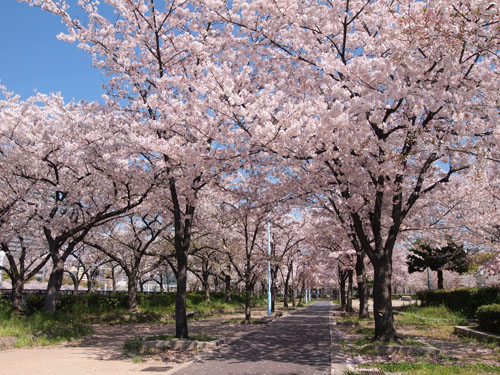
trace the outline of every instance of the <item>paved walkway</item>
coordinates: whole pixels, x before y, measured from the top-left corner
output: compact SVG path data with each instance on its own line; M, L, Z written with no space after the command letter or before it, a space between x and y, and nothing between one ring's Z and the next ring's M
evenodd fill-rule
M238 340L216 352L204 356L188 367L175 371L175 375L230 375L234 374L243 375L296 375L300 374L317 375L330 375L332 371L332 362L343 362L336 346L331 346L330 317L332 306L330 302L324 302L317 302L306 308L294 312L242 337ZM335 375L341 373L335 371Z

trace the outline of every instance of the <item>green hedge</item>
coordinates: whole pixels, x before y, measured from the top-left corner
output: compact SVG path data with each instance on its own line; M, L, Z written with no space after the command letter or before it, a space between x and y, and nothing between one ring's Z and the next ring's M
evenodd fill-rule
M117 293L102 294L96 293L74 294L63 294L58 297L56 308L57 311L62 311L69 312L73 311L88 312L94 312L107 311L119 308L126 308L128 305L128 297L126 292L115 292ZM25 308L27 313L31 314L37 311L41 311L43 308L45 294L28 294L26 297L26 304ZM140 301L140 296L138 296L138 301Z
M487 288L465 288L450 290L429 290L418 292L417 296L423 306L435 306L444 305L448 308L453 311L459 312L471 318L475 316L476 311L479 307L484 305L500 303L500 287L489 287Z
M75 311L87 313L105 312L117 309L128 309L128 296L127 292L116 292L104 294L90 292L92 293L72 294L63 294L59 295L56 307L56 311L68 312ZM154 308L171 306L173 310L175 306L175 293L137 293L137 303L142 308ZM28 294L26 298L25 313L32 314L43 309L45 294ZM203 292L191 292L187 294L187 302L188 308L199 305L204 304L205 296ZM223 303L226 294L220 292L211 292L212 303L209 305L214 305L218 302ZM240 305L244 304L244 296L233 292L231 305ZM257 305L258 301L257 296L252 295L252 305ZM11 304L4 295L6 304ZM3 306L0 298L0 308Z
M487 305L481 306L477 309L476 316L478 320L479 324L479 328L484 331L493 333L500 334L500 304L491 304Z

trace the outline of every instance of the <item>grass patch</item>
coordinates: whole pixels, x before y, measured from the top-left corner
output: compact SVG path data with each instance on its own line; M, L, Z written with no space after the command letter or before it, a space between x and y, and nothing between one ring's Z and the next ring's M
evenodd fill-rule
M151 323L160 324L173 322L175 314L175 293L152 294L148 295L139 293L138 298L139 311L131 313L127 310L127 293L118 292L110 294L89 293L74 295L61 295L58 302L56 314L46 314L42 312L44 295L29 295L26 299L25 315L16 315L10 307L10 303L5 296L0 296L0 336L12 336L17 338L16 346L52 345L76 339L93 333L90 324L122 324ZM195 319L200 319L214 314L242 311L244 303L244 295L233 294L231 302L225 302L224 293L212 293L212 300L206 303L204 293L194 292L187 295L187 311L195 311ZM265 304L265 300L254 297L251 302L254 307Z
M385 372L395 372L414 375L469 375L492 374L500 374L500 366L496 366L483 364L457 364L449 365L425 362L419 362L415 363L407 362L400 362L398 363L373 363L361 366L361 367L372 368L377 368ZM357 373L354 371L353 375Z
M395 315L395 319L397 327L413 330L417 335L449 341L457 339L453 332L454 325L469 325L465 316L457 312L453 312L449 310L444 306L426 307L420 307L412 305L400 308L399 310L405 313Z
M123 346L124 351L128 354L131 355L136 355L142 353L143 347L144 339L139 337L134 337L134 338L126 340Z
M62 312L54 314L47 314L38 312L30 316L17 315L10 309L0 310L0 337L5 336L12 336L17 338L16 347L30 346L34 346L38 345L42 346L58 344L80 338L89 335L93 333L92 329L87 325L81 322L79 318L73 314Z
M444 306L428 307L420 307L412 305L401 307L397 309L405 314L396 315L397 321L403 323L407 324L431 326L456 325L462 325L467 324L467 319L459 313L452 312Z

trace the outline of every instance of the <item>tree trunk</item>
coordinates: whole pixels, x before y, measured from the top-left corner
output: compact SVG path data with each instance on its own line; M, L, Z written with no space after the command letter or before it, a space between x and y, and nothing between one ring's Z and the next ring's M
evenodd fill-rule
M260 280L261 288L261 297L265 297L266 293L267 293L267 289L268 285L267 280L263 279L264 280Z
M164 294L164 280L163 275L164 274L160 273L159 277L160 293Z
M49 277L47 289L44 304L44 311L48 313L55 313L58 296L60 290L62 285L64 270L64 262L60 259L54 262L52 271Z
M288 284L286 281L283 291L283 305L286 309L288 306L288 301L289 289Z
M444 285L443 272L442 270L437 270L438 284L438 289L444 289Z
M271 312L275 312L275 303L277 292L276 279L277 271L275 270L274 269L271 273Z
M137 280L135 276L136 275L129 274L131 275L127 275L128 279L128 307L130 311L134 312L138 310L137 301Z
M298 304L300 305L302 300L305 289L305 280L303 280L302 285L302 289L299 295L299 299Z
M295 295L296 291L294 287L293 288L293 284L290 289L291 289L291 293L292 307L295 307L296 305Z
M357 252L355 269L356 267L357 286L360 304L359 317L362 318L368 318L369 316L368 306L369 296L369 292L366 281L365 266L364 262L365 252Z
M88 271L86 275L87 277L87 293L90 293L92 289L92 277L91 279L90 274Z
M210 288L208 280L208 277L205 281L204 279L203 285L205 296L205 302L210 303L211 299L210 292Z
M175 309L176 325L176 332L175 337L188 339L188 328L186 312L187 284L187 272L188 258L187 249L181 248L183 249L176 249L177 265L177 280L176 303Z
M345 310L346 306L346 290L345 286L346 282L346 278L344 276L344 271L341 270L339 266L339 276L340 292L340 296L341 306L342 310Z
M227 302L231 302L232 293L231 288L231 278L229 274L225 274L225 280L224 278L225 284L225 301Z
M115 269L113 266L111 269L112 288L112 291L115 292L116 292L116 278Z
M251 283L247 282L245 284L245 319L247 323L249 323L251 318L251 299L253 287L252 287Z
M392 267L390 260L383 258L374 264L374 292L373 290L374 306L375 332L375 339L383 341L394 341L398 339L396 333L392 308L391 291Z
M15 312L18 313L22 312L23 308L23 301L24 283L21 278L19 278L15 280L12 280L12 306Z
M353 271L354 270L351 269L347 270L348 278L347 296L346 301L346 312L352 313L353 311L352 303L353 293Z
M68 271L67 273L68 273L73 283L73 293L74 295L78 294L79 283L78 276L78 272L77 275L73 274L73 273Z

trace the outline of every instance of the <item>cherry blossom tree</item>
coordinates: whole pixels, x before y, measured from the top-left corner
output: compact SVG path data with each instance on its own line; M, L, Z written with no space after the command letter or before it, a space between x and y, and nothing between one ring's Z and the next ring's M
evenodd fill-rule
M499 13L497 4L484 0L470 0L461 2L432 0L305 2L295 0L272 2L264 0L142 1L106 0L116 11L116 23L100 15L97 1L79 1L89 19L85 24L72 16L64 0L26 0L60 16L69 32L61 38L78 44L92 55L95 65L108 74L108 100L127 112L141 116L132 139L149 148L149 159L162 166L168 176L165 188L173 207L178 275L178 290L176 306L176 337L188 337L185 315L185 291L188 254L195 210L201 190L224 170L234 170L265 149L268 155L259 162L276 164L274 179L298 176L305 190L323 194L326 186L331 193L328 204L354 246L367 255L374 268L375 338L383 340L397 339L391 301L392 254L402 228L415 212L415 204L425 197L429 197L456 174L464 173L474 161L468 152L478 154L487 149L498 124L498 31Z
M241 36L235 44L247 46L237 57L239 66L251 66L254 85L260 87L256 106L233 105L231 118L238 117L252 135L252 139L286 160L297 160L296 173L309 174L311 187L329 184L336 192L334 199L340 221L345 223L345 231L354 235L374 267L375 338L383 340L397 339L391 303L392 254L403 224L412 214L415 203L471 165L471 159L455 149L457 145L467 150L484 148L488 137L498 126L498 92L499 78L494 68L498 63L499 40L496 26L499 21L498 6L490 1L467 1L457 4L452 1L381 1L295 2L241 1L206 1L218 20Z
M25 283L35 276L47 263L50 259L50 255L44 245L35 241L38 239L26 239L21 236L19 236L8 243L1 243L1 249L5 254L7 261L7 266L0 266L0 270L4 271L10 277L12 284L12 307L17 312L21 312L23 308L23 295Z
M294 292L290 293L290 286L294 270L294 263L300 255L300 245L305 240L306 234L304 233L305 221L305 217L300 218L298 212L296 215L288 213L274 217L271 224L273 236L272 247L272 266L277 267L275 275L279 269L282 276L282 280L284 300L283 301L284 307L288 307L288 296Z
M124 148L127 124L135 121L125 116L118 117L104 107L94 104L65 104L60 96L39 94L23 102L14 96L2 104L3 125L11 130L8 143L10 148L8 152L15 152L19 158L15 161L20 179L33 186L31 194L23 196L24 215L30 218L28 226L43 238L52 262L52 271L49 279L44 309L50 312L55 311L57 296L62 283L65 262L91 229L123 214L142 203L158 182L158 174L147 160L140 157L141 150L128 146ZM24 219L13 216L13 225ZM29 235L20 234L24 239L29 240ZM118 127L125 133L117 134Z
M127 277L128 281L128 304L131 311L137 311L137 284L141 277L146 274L157 268L161 262L161 258L159 257L161 244L159 240L161 233L171 226L171 222L167 218L138 211L132 212L122 219L114 221L106 227L99 228L92 238L85 240L85 243L95 248L120 265Z
M75 249L65 264L65 273L68 274L73 282L74 288L74 293L77 293L80 284L85 277L87 286L87 292L91 292L96 286L97 278L101 272L102 267L110 262L110 258L104 254L81 242Z
M82 22L64 0L26 0L29 4L38 6L59 16L69 31L59 37L69 42L75 42L92 56L95 66L103 71L108 77L106 88L108 101L116 106L117 110L138 114L137 131L130 140L148 147L147 156L167 173L166 182L163 187L172 205L165 210L173 210L173 218L177 267L176 337L188 337L186 313L186 290L188 255L194 215L200 191L224 169L233 169L240 164L240 158L234 158L235 152L246 144L240 142L238 147L233 147L237 142L233 141L237 129L232 124L222 120L210 109L208 97L212 93L203 82L209 74L205 62L213 54L205 47L211 44L211 28L204 22L203 13L195 2L169 0L165 1L153 1L106 0L116 13L108 19L100 11L99 2L92 0L79 2L88 22Z

